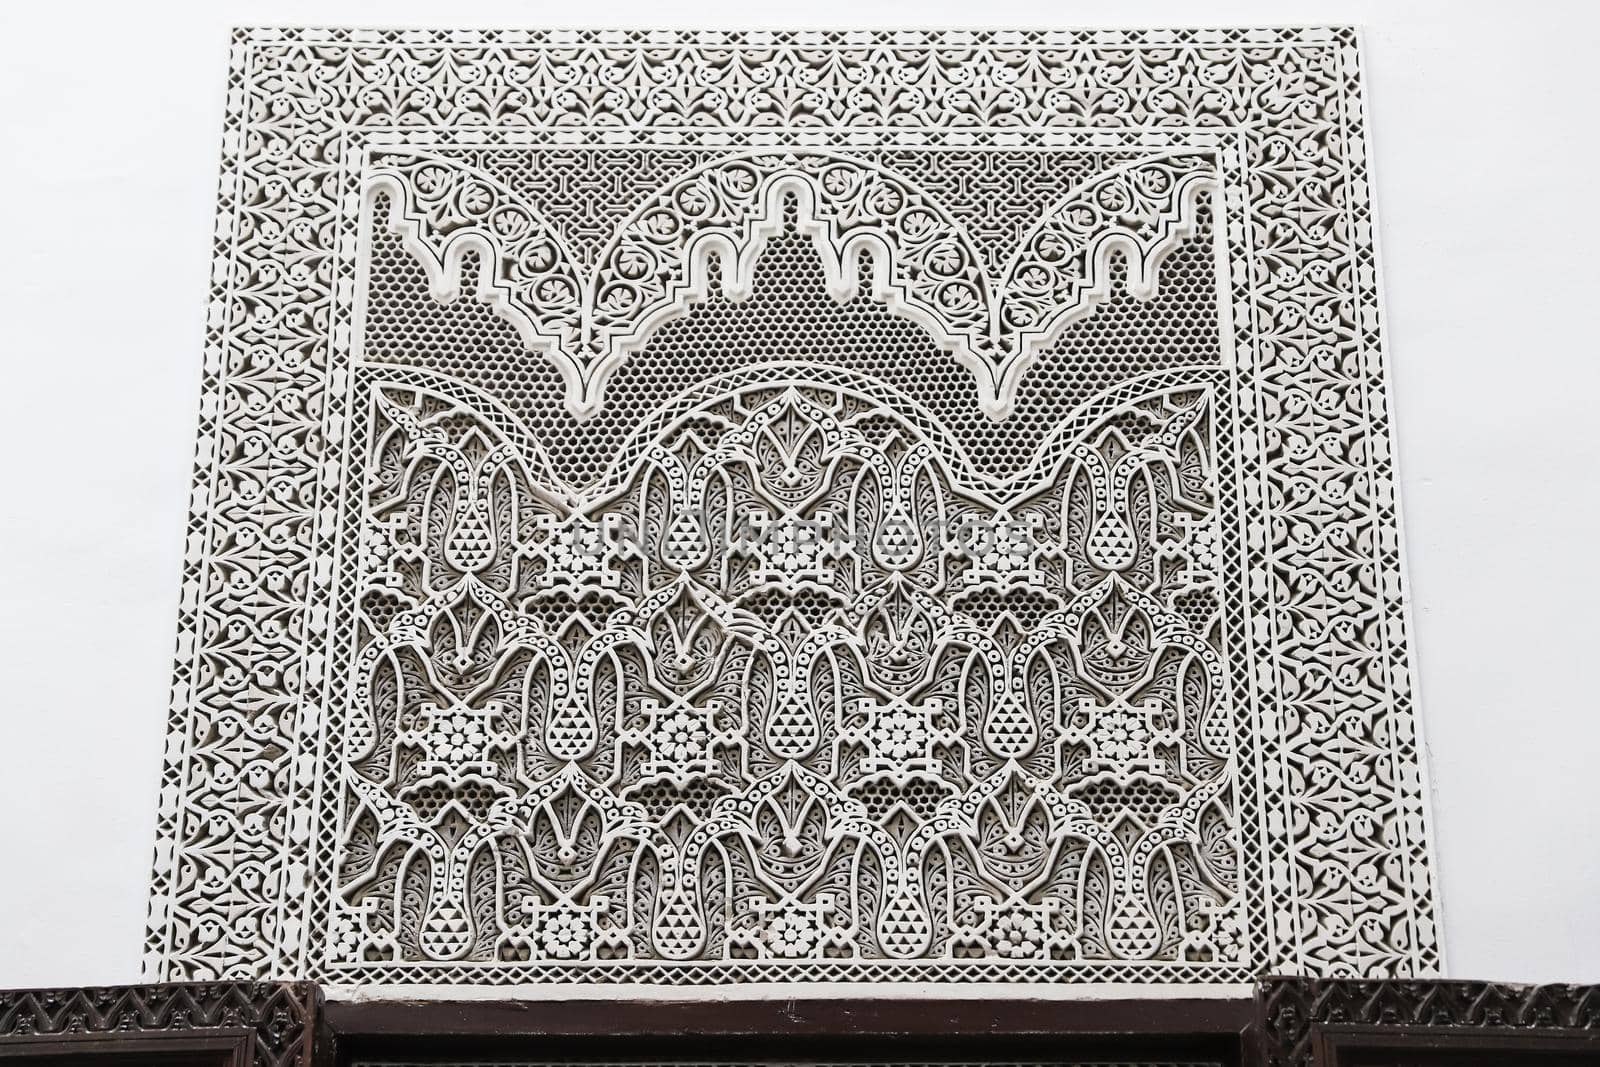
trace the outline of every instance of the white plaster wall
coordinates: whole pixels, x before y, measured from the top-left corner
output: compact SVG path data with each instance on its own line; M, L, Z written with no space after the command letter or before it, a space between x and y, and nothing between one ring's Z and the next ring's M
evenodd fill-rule
M1392 363L1423 709L1435 787L1436 839L1451 976L1600 982L1600 701L1595 692L1600 582L1592 545L1600 531L1595 408L1600 389L1596 88L1600 32L1597 4L1178 0L1132 4L1062 0L822 0L766 7L743 0L618 0L581 4L320 0L119 5L44 0L0 9L0 640L0 986L134 981L138 975L199 370L228 27L235 24L830 26L1362 24L1365 28Z

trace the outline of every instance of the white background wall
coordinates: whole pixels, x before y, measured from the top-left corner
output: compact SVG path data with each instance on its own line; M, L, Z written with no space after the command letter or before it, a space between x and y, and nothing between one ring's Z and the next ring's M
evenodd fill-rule
M1600 657L1596 413L1600 392L1596 73L1600 66L1600 6L1590 2L1455 3L1006 0L821 0L765 7L747 0L603 0L555 5L430 0L91 4L9 1L0 15L0 714L0 986L134 981L138 975L199 370L227 39L230 24L833 26L1026 26L1353 23L1365 26L1394 386L1423 710L1431 758L1449 971L1455 977L1600 982Z

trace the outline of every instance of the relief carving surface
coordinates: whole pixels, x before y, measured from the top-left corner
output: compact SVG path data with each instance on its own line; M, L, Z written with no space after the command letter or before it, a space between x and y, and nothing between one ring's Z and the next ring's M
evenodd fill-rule
M312 1067L315 1056L315 1028L321 1005L320 990L308 984L198 983L178 986L132 986L10 990L0 991L0 1059L36 1058L58 1063L133 1062L223 1062L229 1067ZM218 1032L239 1042L232 1056L218 1052L215 1044L201 1050L192 1043ZM174 1041L142 1047L140 1039L174 1038Z
M148 954L161 978L293 974L337 983L1246 982L1267 966L1333 974L1426 974L1437 966L1419 753L1413 736L1353 44L1337 31L1140 34L463 34L242 31L236 44L211 350Z
M1402 1062L1428 1056L1435 1062L1488 1062L1491 1052L1505 1063L1537 1062L1588 1063L1600 1058L1600 987L1567 985L1524 986L1481 982L1371 981L1323 981L1289 978L1265 978L1256 987L1255 1055L1262 1067L1306 1067L1313 1064L1379 1062L1374 1049L1387 1053L1382 1062ZM1341 1041L1356 1047L1349 1051L1340 1048Z

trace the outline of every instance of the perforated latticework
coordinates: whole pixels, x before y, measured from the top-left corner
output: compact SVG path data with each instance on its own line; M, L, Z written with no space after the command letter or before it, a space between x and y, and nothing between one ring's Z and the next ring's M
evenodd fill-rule
M159 978L294 974L342 983L1241 982L1262 971L1418 974L1437 965L1418 755L1412 732L1354 44L1342 30L1108 34L463 34L243 31L235 50L208 366L149 948Z
M857 371L921 402L964 448L977 473L1003 481L1023 472L1061 418L1109 388L1145 374L1174 368L1215 366L1221 361L1213 226L1204 212L1194 237L1175 247L1163 266L1161 288L1147 300L1128 293L1126 263L1119 254L1110 266L1111 295L1092 317L1071 326L1038 356L1002 429L978 409L971 375L938 349L925 331L863 294L841 305L827 296L822 267L809 241L791 231L773 240L757 267L753 296L737 302L715 295L660 331L611 378L604 410L581 422L562 406L563 383L557 370L524 349L514 328L482 304L464 298L444 305L429 296L426 275L391 234L374 235L365 350L368 361L434 368L490 393L545 443L555 475L577 489L590 483L647 413L704 380L764 362L817 362ZM721 287L721 270L709 270L713 293ZM464 268L470 279L479 268L475 257Z

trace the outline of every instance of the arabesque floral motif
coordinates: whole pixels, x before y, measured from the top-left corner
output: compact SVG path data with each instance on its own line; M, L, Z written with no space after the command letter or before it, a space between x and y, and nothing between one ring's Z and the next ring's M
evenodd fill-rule
M733 33L240 30L233 53L202 412L147 951L152 978L289 975L347 982L1077 981L1238 982L1258 972L1426 975L1439 965L1420 758L1412 716L1357 53L1349 30ZM765 351L740 313L779 293L798 317L812 288L868 331L802 351ZM603 475L557 476L558 443L516 414L541 374ZM651 346L712 322L725 333L665 370ZM904 343L884 321L922 330L911 386L883 384ZM426 299L397 298L384 241L401 247ZM510 347L461 336L448 322L510 324ZM368 358L377 319L406 327L384 341L412 361ZM972 458L1030 427L998 474ZM948 429L955 408L989 416L983 434ZM475 377L446 362L453 345L494 368ZM1051 406L1076 377L1096 385Z

